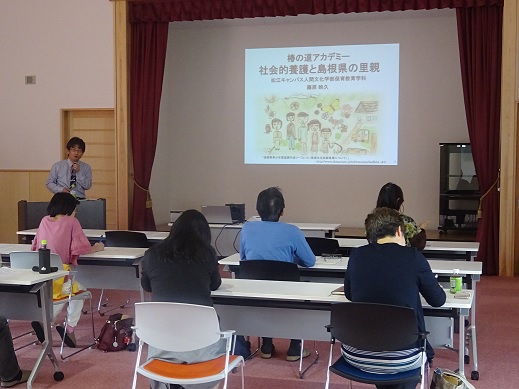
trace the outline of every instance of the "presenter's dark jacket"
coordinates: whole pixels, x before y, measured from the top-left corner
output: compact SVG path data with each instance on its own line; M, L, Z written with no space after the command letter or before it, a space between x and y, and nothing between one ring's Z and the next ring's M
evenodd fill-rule
M166 262L159 258L154 247L152 247L145 254L142 264L141 284L144 290L152 293L152 301L173 302L213 306L213 302L211 296L211 291L217 289L221 284L221 282L216 255L213 250L204 261L195 263L182 260L174 260Z
M391 243L379 244L375 243L353 249L350 255L344 281L344 289L346 297L351 301L358 302L367 302L389 304L413 308L416 314L419 331L425 331L425 324L420 295L420 293L431 307L441 307L447 299L445 293L438 283L425 257L415 248Z

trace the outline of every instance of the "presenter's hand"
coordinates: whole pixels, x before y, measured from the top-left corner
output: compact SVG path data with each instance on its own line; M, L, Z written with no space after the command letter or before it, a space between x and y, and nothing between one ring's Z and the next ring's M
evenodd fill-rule
M101 251L103 251L105 246L104 245L102 242L96 242L92 247L92 248L91 252L93 253Z
M73 162L71 167L72 171L76 172L76 173L80 171L80 167L78 163L77 162Z
M70 193L70 188L66 187L65 186L62 190L62 192L69 193Z

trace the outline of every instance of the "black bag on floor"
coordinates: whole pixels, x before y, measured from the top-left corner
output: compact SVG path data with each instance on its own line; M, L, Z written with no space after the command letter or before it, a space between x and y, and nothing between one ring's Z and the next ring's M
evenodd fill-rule
M99 336L96 340L97 348L105 352L119 351L125 349L131 341L133 331L131 328L133 320L131 317L118 313L109 316L108 320L105 323L102 328Z

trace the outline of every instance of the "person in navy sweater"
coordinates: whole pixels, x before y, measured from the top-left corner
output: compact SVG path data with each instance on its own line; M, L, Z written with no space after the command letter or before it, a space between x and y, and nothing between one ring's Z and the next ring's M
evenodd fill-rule
M366 233L369 244L352 250L345 275L344 284L344 293L349 300L355 302L366 302L397 305L414 308L417 320L418 331L426 331L420 295L433 307L441 307L447 299L445 293L432 272L429 264L423 255L415 248L406 246L404 231L404 222L398 211L388 208L376 208L365 220ZM343 355L349 363L349 356L357 353L362 355L362 350L353 350L347 345L342 345ZM404 385L377 386L378 389L402 389L415 388L414 384ZM373 360L373 355L366 355L366 360L364 365L357 367L369 371L373 367L368 360ZM417 355L415 344L409 349L402 353L402 358ZM430 345L427 349L427 357L430 362L434 356L434 351ZM399 366L398 371L418 367L410 361L405 367ZM384 356L380 355L376 365L380 369L380 362L384 360ZM415 362L419 365L418 356ZM385 369L386 374L391 372Z

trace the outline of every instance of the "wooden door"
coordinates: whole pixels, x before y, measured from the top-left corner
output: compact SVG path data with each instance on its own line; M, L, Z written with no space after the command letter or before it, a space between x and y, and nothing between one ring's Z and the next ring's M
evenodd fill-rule
M114 109L62 109L62 129L63 159L67 158L65 147L68 140L75 135L85 141L86 147L82 160L91 166L93 178L92 188L86 192L87 198L106 198L106 214L107 229L117 229L117 176L117 154Z

